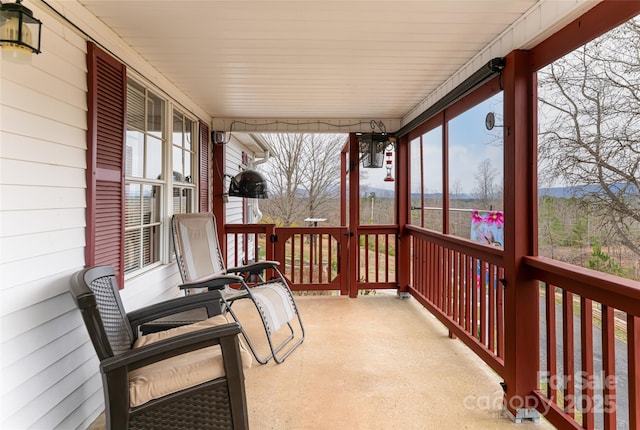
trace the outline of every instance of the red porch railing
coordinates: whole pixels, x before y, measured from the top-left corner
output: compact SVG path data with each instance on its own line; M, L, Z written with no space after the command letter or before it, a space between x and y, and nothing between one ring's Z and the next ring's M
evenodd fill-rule
M252 261L269 260L274 260L274 254L273 247L271 243L274 233L275 225L271 224L225 224L225 231L226 235L219 240L227 240L227 267L231 267L240 266Z
M356 288L360 290L385 289L397 289L396 262L397 238L398 227L394 225L372 225L370 226L360 226L357 230L359 248L357 264L358 268L356 276Z
M338 291L342 294L348 294L350 285L359 290L392 289L397 287L396 268L397 227L392 225L386 226L365 226L358 229L357 269L353 270L355 282L349 279L348 242L349 233L346 227L276 227L271 224L227 224L225 228L228 252L227 263L230 267L244 264L247 262L267 259L278 260L281 264L280 269L289 282L292 289L297 291L328 290Z
M640 429L640 283L539 257L524 257L527 276L540 282L540 312L541 354L538 389L531 393L534 405L552 424L561 429ZM413 296L448 328L452 337L458 337L503 378L505 370L505 324L526 324L526 321L505 321L503 250L407 225L406 231L411 240L411 278L409 289ZM227 225L228 244L235 244L229 264L256 259L277 259L294 290L340 290L343 295L349 282L347 271L348 233L346 228L329 227L278 228L262 225ZM364 226L357 230L357 289L389 288L397 286L395 254L397 231L395 226ZM270 241L273 234L278 236L277 242Z
M503 375L504 365L504 293L502 281L504 274L502 249L488 247L465 240L432 232L413 226L406 226L412 239L412 280L409 288L412 294L449 329L452 336L457 336L491 367L499 374Z
M540 257L526 257L525 261L533 277L542 282L541 294L544 298L544 316L541 320L546 341L542 343L541 389L534 393L539 401L538 409L553 424L560 428L640 429L640 290L640 283Z
M283 263L283 273L290 283L292 290L336 290L346 295L348 282L346 277L348 273L347 254L347 248L345 238L348 230L344 227L287 227L276 229L277 239L275 246L275 255L277 260Z

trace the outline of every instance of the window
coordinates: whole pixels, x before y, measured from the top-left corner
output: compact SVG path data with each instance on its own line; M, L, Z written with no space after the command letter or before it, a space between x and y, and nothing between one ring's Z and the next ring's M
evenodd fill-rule
M173 117L173 130L172 137L173 159L173 200L172 205L173 213L184 213L191 212L194 204L195 188L192 169L195 157L193 139L194 122L179 112L174 110Z
M540 255L594 270L635 280L640 280L640 168L639 162L640 122L637 115L640 110L640 54L640 15L561 57L538 72L538 245Z
M411 223L420 226L437 231L442 232L443 189L442 180L442 166L443 162L442 153L442 126L440 125L411 141Z
M499 217L498 224L502 226L503 194L503 137L502 118L503 94L500 92L465 111L448 122L449 197L449 234L470 239L471 226L478 219L491 215ZM485 117L488 112L494 112L499 125L491 130L485 129ZM491 244L502 246L502 241L488 239Z
M165 233L166 221L172 213L193 212L196 189L193 179L193 169L195 157L193 139L195 132L195 122L177 110L173 110L172 121L167 121L168 103L153 92L130 79L127 86L127 114L125 162L125 246L124 268L125 274L130 274L161 262L163 249L163 237L170 238ZM166 189L171 190L172 202L165 205L165 193ZM166 164L164 156L171 157L171 161ZM168 172L166 166L171 166L171 172ZM170 143L166 136L171 136Z

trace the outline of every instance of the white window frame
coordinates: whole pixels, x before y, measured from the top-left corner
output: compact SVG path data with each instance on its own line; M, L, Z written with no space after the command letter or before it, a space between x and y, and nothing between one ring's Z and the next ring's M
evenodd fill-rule
M172 251L170 225L170 221L173 214L173 195L174 187L177 186L181 189L188 189L192 193L192 197L184 209L188 212L194 212L197 206L198 190L198 165L199 155L198 141L199 137L198 130L198 120L177 107L173 101L164 96L162 92L138 79L128 77L127 89L132 83L145 89L145 130L147 118L146 95L151 93L164 101L162 133L162 163L161 167L162 171L161 179L156 179L125 175L125 184L138 183L160 186L159 220L157 224L159 228L158 237L159 245L157 251L158 257L156 261L145 266L137 268L125 273L125 280L131 279L148 272L162 265L176 260ZM173 125L173 117L174 113L181 115L184 121L188 120L191 124L191 182L174 181L173 168L173 150L174 146ZM127 129L131 126L127 122Z

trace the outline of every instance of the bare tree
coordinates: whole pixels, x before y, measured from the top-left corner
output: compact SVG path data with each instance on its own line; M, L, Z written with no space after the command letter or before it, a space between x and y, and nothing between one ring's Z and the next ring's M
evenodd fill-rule
M491 161L487 158L479 164L475 175L476 185L473 191L474 197L479 200L482 209L490 209L498 193L498 187L495 180L497 175L492 165Z
M539 142L540 178L552 183L555 178L570 186L585 205L584 209L602 221L602 229L607 230L635 254L640 254L640 22L637 18L567 55L539 72L540 129Z
M264 134L265 139L277 152L263 168L267 174L271 189L271 198L262 204L264 210L270 217L286 226L302 221L306 217L318 218L327 216L332 210L331 203L335 203L339 195L340 167L340 151L346 139L343 135L321 134Z
M261 168L267 172L267 177L270 187L270 198L261 204L265 212L274 220L281 221L283 225L288 226L301 217L305 210L305 205L301 198L301 190L304 179L303 172L300 168L303 162L304 152L304 134L264 134L264 139L276 150L277 156L271 157L268 162Z
M457 177L453 182L450 188L450 194L454 199L458 199L459 197L463 192L463 186L461 180Z
M309 134L305 136L306 147L303 171L304 180L302 185L307 195L307 215L312 218L327 218L335 205L339 194L340 172L340 157L341 149L347 139L344 135L326 134Z

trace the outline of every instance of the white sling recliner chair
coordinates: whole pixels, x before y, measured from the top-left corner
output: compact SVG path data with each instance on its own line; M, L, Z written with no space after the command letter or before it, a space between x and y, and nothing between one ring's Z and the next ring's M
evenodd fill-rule
M243 327L241 332L258 363L266 364L272 357L276 363L282 363L303 341L305 337L304 328L292 293L283 275L278 269L279 262L271 261L261 261L244 266L226 269L220 247L214 215L210 213L191 213L189 214L175 214L172 219L172 231L177 261L183 282L180 286L187 294L189 290L203 288L220 291L224 309L242 326L232 308L233 301L240 299L248 299L253 302L261 318L271 353L265 357L260 357ZM291 333L282 341L275 346L271 336L286 326ZM266 269L270 269L276 276L272 279L264 281L262 275ZM250 286L246 283L248 278L260 280ZM234 284L240 288L233 288Z

